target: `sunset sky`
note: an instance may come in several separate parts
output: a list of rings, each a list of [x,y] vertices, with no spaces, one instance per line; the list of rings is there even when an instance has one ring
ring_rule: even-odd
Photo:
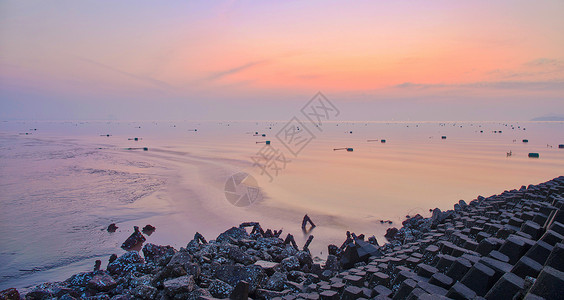
[[[0,116],[1,120],[20,119],[230,119],[282,120],[291,118],[310,97],[320,90],[340,109],[344,120],[529,120],[534,117],[550,115],[564,116],[564,1],[200,1],[4,1],[0,2]]]

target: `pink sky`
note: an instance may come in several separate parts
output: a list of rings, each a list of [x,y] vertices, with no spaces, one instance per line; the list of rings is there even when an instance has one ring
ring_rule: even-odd
[[[525,120],[548,114],[564,115],[564,1],[357,1],[228,1],[222,2],[172,1],[166,2],[136,1],[4,1],[0,3],[0,102],[2,119],[103,119],[108,117],[123,119],[287,119],[317,91],[321,91],[339,106],[345,119],[392,120]]]

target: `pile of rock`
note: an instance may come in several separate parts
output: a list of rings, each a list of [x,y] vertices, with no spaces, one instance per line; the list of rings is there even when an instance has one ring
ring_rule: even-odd
[[[143,257],[138,251],[130,251],[119,257],[113,254],[106,269],[74,275],[65,281],[39,285],[25,295],[26,299],[208,299],[216,298],[245,299],[451,299],[543,299],[561,299],[564,294],[564,215],[562,208],[564,201],[564,176],[545,183],[505,192],[488,198],[479,197],[468,204],[461,200],[451,211],[442,212],[436,208],[429,219],[418,215],[404,220],[402,229],[390,229],[386,236],[390,242],[380,247],[373,236],[366,241],[364,235],[347,234],[347,239],[341,246],[329,245],[329,255],[323,265],[314,261],[306,246],[300,250],[291,235],[280,239],[281,231],[263,230],[258,223],[244,223],[221,234],[214,240],[208,242],[198,232],[186,247],[177,250],[169,246],[147,244],[142,248]],[[0,292],[0,299],[18,299],[17,290],[11,289]]]

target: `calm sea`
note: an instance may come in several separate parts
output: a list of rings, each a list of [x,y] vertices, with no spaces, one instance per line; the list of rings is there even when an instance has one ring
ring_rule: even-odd
[[[300,246],[313,233],[312,254],[324,258],[329,243],[341,244],[347,230],[376,236],[382,245],[386,228],[399,225],[406,215],[428,215],[431,208],[450,209],[460,198],[468,202],[480,195],[487,196],[525,185],[543,182],[564,174],[564,150],[557,147],[564,142],[564,122],[326,122],[321,129],[302,124],[296,127],[286,126],[286,122],[191,122],[187,121],[125,122],[0,122],[0,266],[0,289],[11,287],[23,288],[46,281],[64,280],[74,273],[92,270],[96,259],[106,260],[113,253],[124,253],[119,247],[135,226],[151,224],[158,229],[146,241],[183,248],[198,230],[209,240],[230,227],[246,221],[259,221],[264,228],[283,229],[283,236],[291,232]],[[303,232],[299,226],[306,212],[318,226],[313,231]],[[108,233],[105,229],[112,222],[120,227],[116,233]],[[530,152],[539,153],[539,158],[528,158]],[[391,220],[393,224],[382,224],[380,220]]]

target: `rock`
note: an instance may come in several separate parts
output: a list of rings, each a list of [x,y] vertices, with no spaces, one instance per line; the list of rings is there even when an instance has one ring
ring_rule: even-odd
[[[99,292],[107,292],[113,289],[117,286],[117,282],[107,273],[104,271],[99,271],[101,272],[96,272],[96,273],[88,282],[87,286],[91,289],[95,290]]]
[[[259,266],[253,265],[246,266],[230,265],[220,265],[215,267],[213,274],[214,277],[223,281],[231,285],[231,286],[235,286],[241,281],[246,281],[249,285],[249,293],[254,293],[254,292],[258,286],[266,276],[263,269]]]
[[[246,265],[253,264],[255,261],[251,256],[242,251],[239,247],[235,246],[231,246],[233,247],[229,247],[228,253],[228,257],[234,260],[235,262],[240,263]]]
[[[304,266],[305,265],[310,266],[313,264],[313,260],[310,253],[305,251],[298,251],[295,256],[298,258],[300,265]]]
[[[121,247],[125,250],[129,250],[143,243],[146,239],[140,231],[138,226],[134,226],[134,231],[126,240],[122,245]]]
[[[265,288],[269,290],[280,291],[284,290],[285,285],[286,280],[287,282],[287,276],[285,273],[279,272],[275,272],[268,280],[266,283]]]
[[[249,289],[249,283],[245,281],[239,281],[229,296],[229,299],[234,300],[246,300],[248,299]]]
[[[150,243],[144,245],[142,250],[145,258],[148,263],[153,263],[159,265],[165,265],[169,262],[172,257],[176,252],[174,248],[170,246],[161,246]]]
[[[20,299],[20,295],[17,289],[13,288],[10,288],[0,291],[0,300],[18,300]]]
[[[467,287],[463,284],[459,282],[456,282],[449,290],[445,296],[454,299],[467,300],[476,299],[476,294],[474,291]]]
[[[399,230],[397,228],[393,227],[392,228],[388,228],[385,235],[385,238],[390,241],[394,239]]]
[[[329,254],[328,256],[324,266],[324,270],[328,270],[336,272],[340,270],[340,265],[337,256]]]
[[[137,251],[131,251],[124,254],[112,262],[108,264],[107,269],[110,274],[120,274],[132,272],[137,270],[140,266],[140,265],[144,263],[144,259],[141,257]]]
[[[564,294],[564,272],[559,271],[551,267],[547,266],[541,272],[534,284],[530,289],[530,293],[543,297],[547,299],[560,299]]]
[[[271,276],[273,273],[274,275],[275,269],[278,265],[279,267],[279,263],[272,262],[268,261],[260,260],[256,262],[253,264],[259,266],[265,271],[267,275]]]
[[[214,279],[211,283],[208,289],[211,295],[214,297],[223,299],[229,297],[231,293],[232,293],[234,289],[233,286],[232,286],[227,283],[220,280]]]
[[[164,289],[166,294],[170,296],[173,296],[177,294],[192,292],[195,287],[195,283],[192,275],[187,275],[176,278],[167,280],[163,282]]]
[[[142,231],[144,234],[151,235],[156,229],[157,228],[149,224],[147,224],[147,225],[143,227]]]
[[[101,267],[101,260],[96,260],[95,262],[94,271],[99,271]]]
[[[158,292],[158,290],[154,287],[147,285],[139,285],[132,290],[132,294],[137,297],[143,299],[155,299]]]
[[[300,268],[300,263],[298,258],[294,256],[290,256],[282,260],[280,264],[284,269],[288,271],[299,270]]]
[[[524,289],[524,280],[512,273],[507,273],[502,276],[488,292],[485,296],[486,299],[512,299],[518,294],[520,290]]]
[[[107,231],[112,233],[115,232],[118,228],[118,226],[114,223],[110,224],[107,228]]]
[[[249,235],[244,228],[233,227],[220,234],[215,240],[219,243],[230,242],[232,238],[233,239],[236,240],[243,239],[247,239],[251,237]]]
[[[61,297],[66,294],[68,294],[73,297],[78,298],[79,294],[74,290],[68,287],[65,283],[61,282],[53,282],[51,283],[45,283],[37,286],[31,289],[31,291],[26,294],[25,298],[30,300],[39,299],[50,299],[53,297]]]
[[[89,281],[93,278],[96,273],[97,272],[85,272],[77,274],[71,276],[70,278],[65,281],[69,286],[76,287],[87,287]]]

